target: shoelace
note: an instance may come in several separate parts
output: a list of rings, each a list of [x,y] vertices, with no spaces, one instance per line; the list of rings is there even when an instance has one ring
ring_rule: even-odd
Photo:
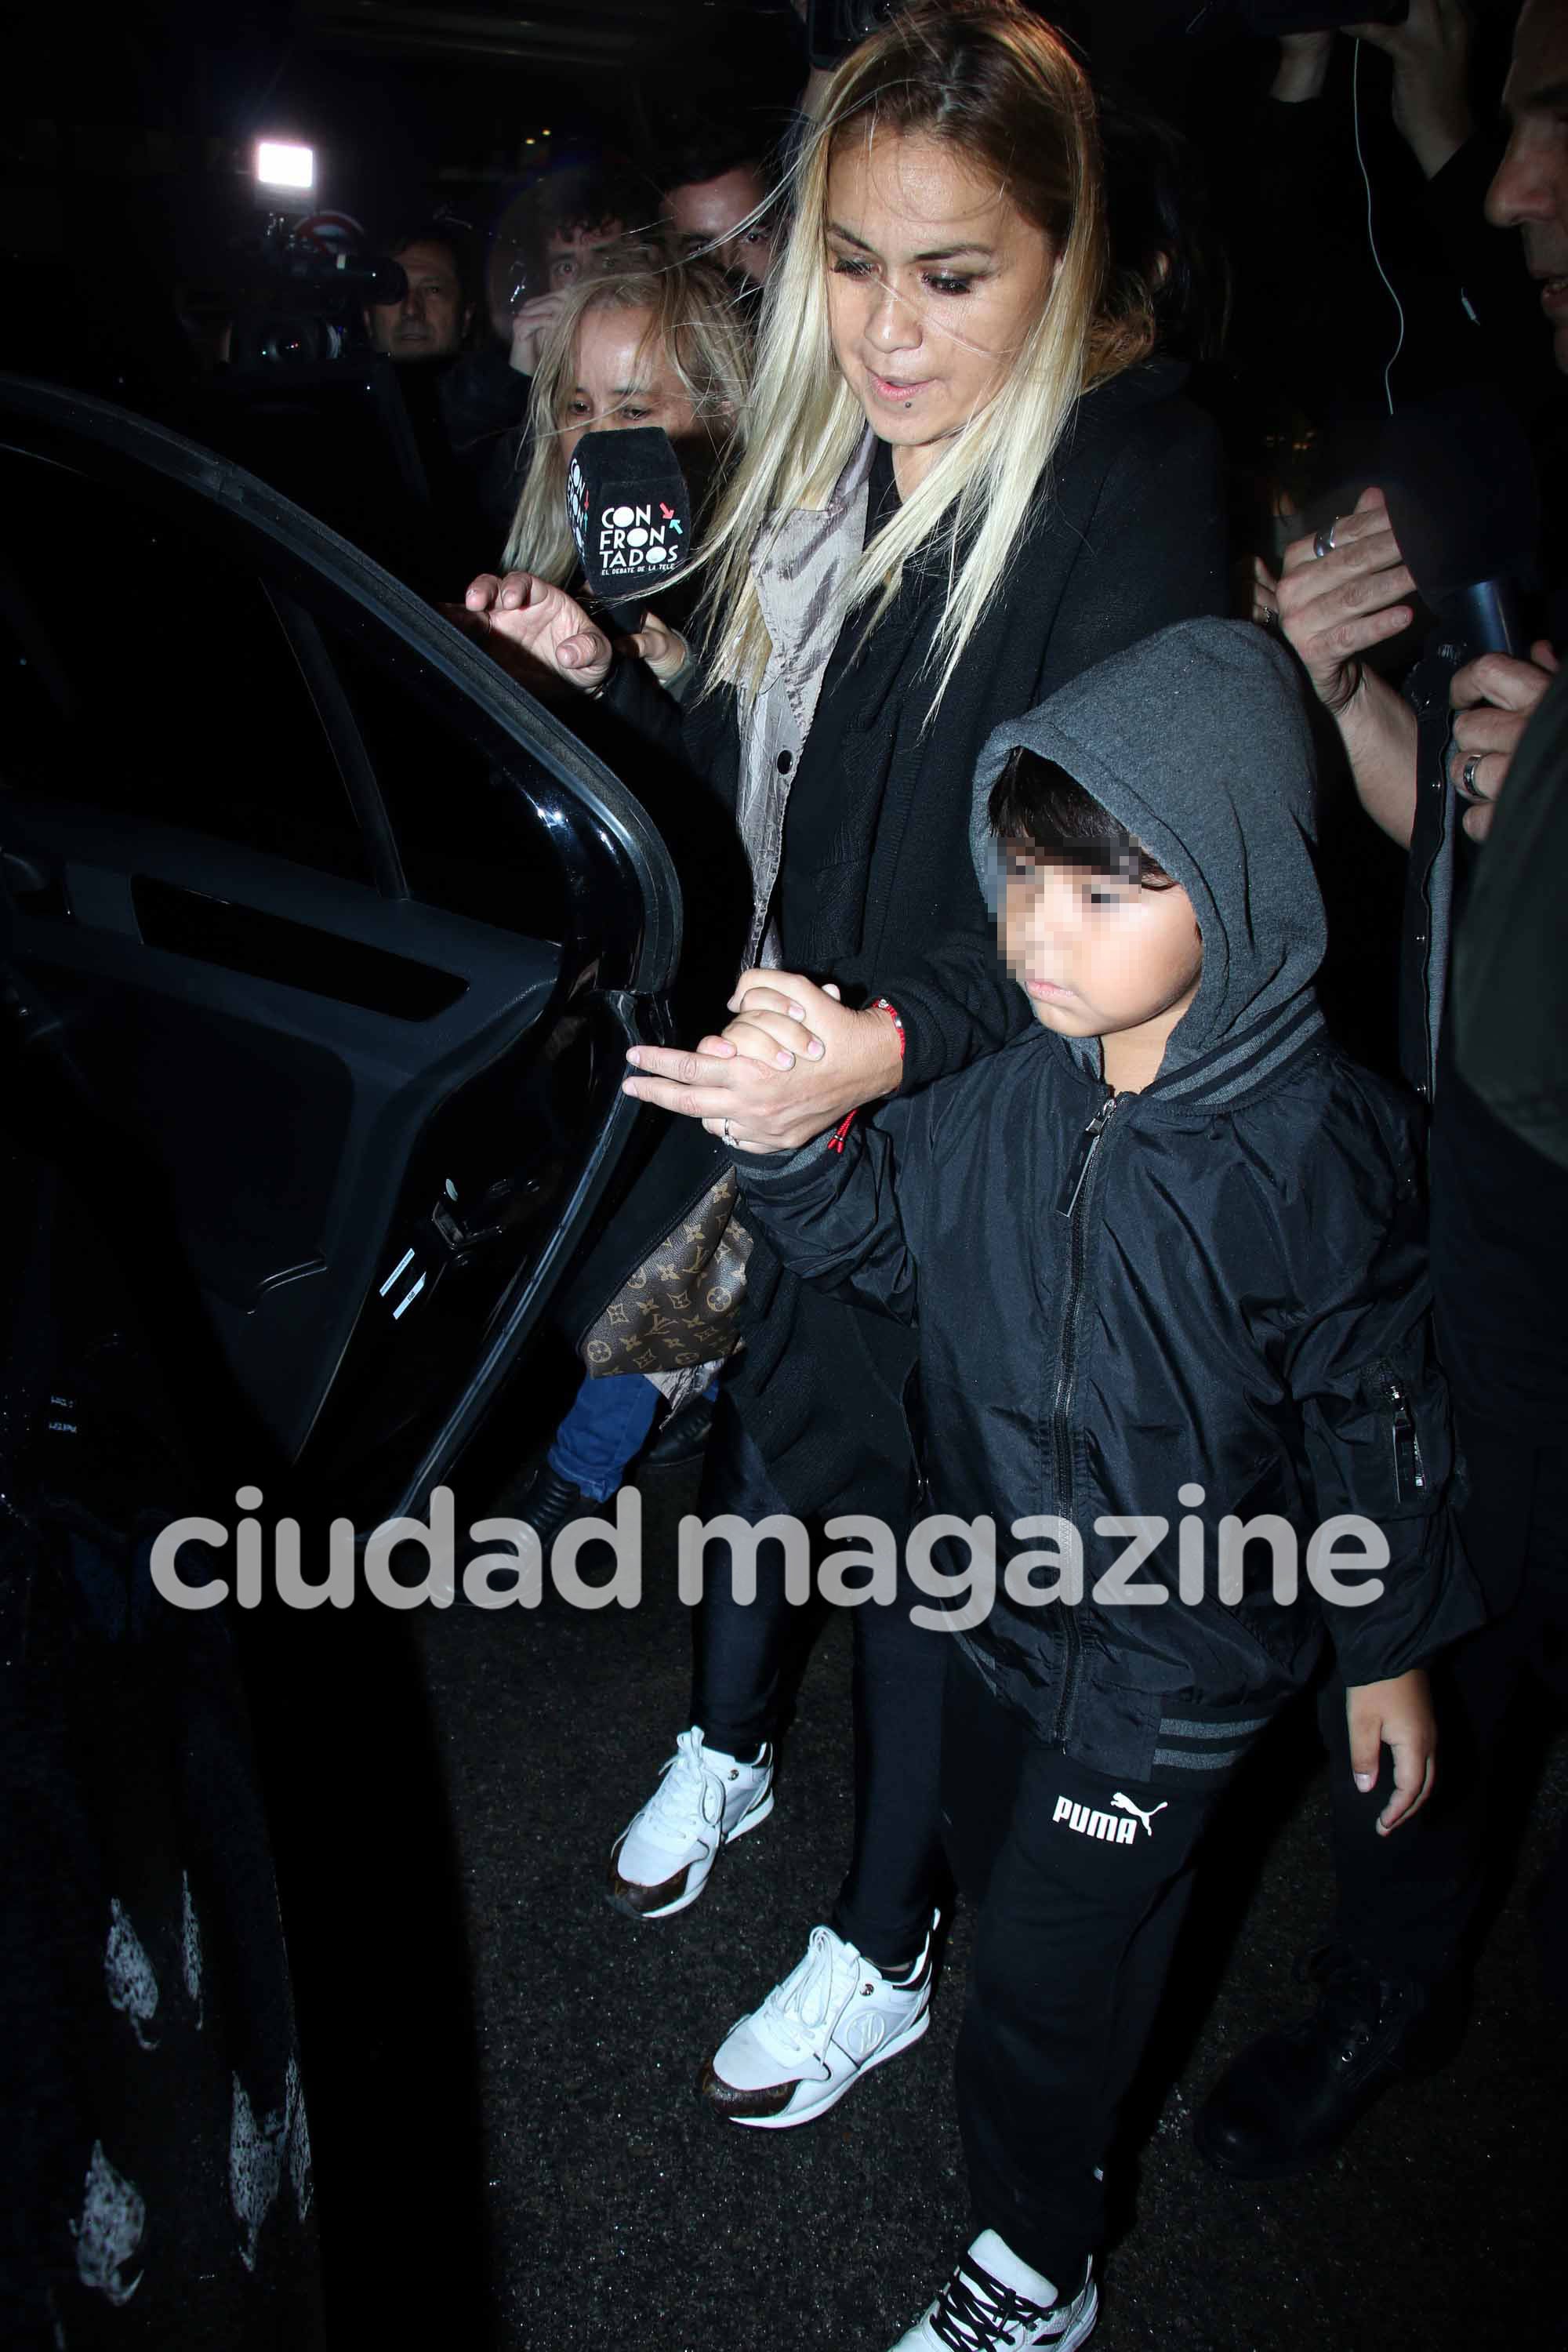
[[[765,2022],[770,2039],[783,2044],[789,2054],[808,2053],[819,2060],[843,2011],[851,1999],[866,1965],[856,1948],[846,1944],[824,1926],[812,1929],[805,1958],[765,1999],[760,2022]]]
[[[702,1733],[693,1727],[677,1737],[676,1752],[661,1769],[660,1784],[645,1811],[644,1830],[658,1843],[678,1848],[689,1844],[694,1827],[714,1827],[722,1818],[725,1804],[722,1788],[702,1762]]]
[[[1014,2327],[1026,2330],[1043,2319],[1049,2318],[1060,2306],[1039,2306],[1010,2289],[981,2268],[961,2260],[943,2292],[930,2325],[940,2342],[958,2352],[1001,2352],[1004,2346],[1022,2340],[1002,2333]]]

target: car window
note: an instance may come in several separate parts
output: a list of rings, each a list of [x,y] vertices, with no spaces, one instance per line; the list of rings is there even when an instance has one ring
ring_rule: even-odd
[[[537,940],[557,942],[566,938],[570,892],[559,848],[538,813],[560,801],[561,787],[447,678],[378,627],[324,621],[322,639],[349,698],[390,820],[410,894],[424,903]]]
[[[0,565],[0,791],[67,800],[214,836],[359,882],[372,878],[367,852],[342,776],[286,635],[258,573],[198,525],[171,511],[178,502],[99,481],[16,450],[0,450],[0,509],[5,519]]]

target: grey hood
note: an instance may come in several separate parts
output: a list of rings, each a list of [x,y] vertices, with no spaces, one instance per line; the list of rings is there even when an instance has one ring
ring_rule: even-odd
[[[1300,678],[1289,656],[1253,623],[1207,619],[1180,623],[1087,670],[1033,712],[996,727],[981,755],[972,814],[971,849],[988,905],[997,905],[1001,866],[987,818],[987,799],[1010,751],[1020,744],[1058,763],[1135,837],[1188,893],[1203,936],[1204,968],[1197,995],[1169,1041],[1157,1084],[1161,1093],[1226,1097],[1247,1088],[1322,1024],[1310,985],[1324,953],[1326,925],[1310,847],[1315,830],[1315,763]],[[1099,1041],[1083,1041],[1078,1057],[1099,1069]]]

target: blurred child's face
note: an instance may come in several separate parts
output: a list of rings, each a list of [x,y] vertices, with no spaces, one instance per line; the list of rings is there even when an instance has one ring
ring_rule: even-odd
[[[1027,845],[1004,844],[1005,898],[998,928],[1005,961],[1027,995],[1037,1020],[1060,1035],[1119,1039],[1119,1059],[1146,1048],[1155,1071],[1165,1041],[1195,995],[1202,972],[1202,939],[1188,895],[1179,885],[1147,887],[1119,875],[1043,859]]]
[[[587,430],[661,427],[673,442],[690,437],[699,430],[693,404],[660,343],[653,339],[653,315],[647,310],[603,307],[585,311],[576,333],[574,381],[567,384],[562,415],[563,459],[568,462],[579,440]]]

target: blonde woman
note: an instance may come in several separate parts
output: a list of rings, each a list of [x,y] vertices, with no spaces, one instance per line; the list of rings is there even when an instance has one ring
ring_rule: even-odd
[[[1173,621],[1225,609],[1217,440],[1180,395],[1184,370],[1153,359],[1147,310],[1110,298],[1096,112],[1080,68],[1058,37],[1015,0],[949,0],[903,15],[847,58],[824,93],[798,166],[794,228],[769,285],[744,449],[703,551],[710,589],[702,690],[682,717],[557,587],[520,574],[473,583],[469,608],[682,754],[736,823],[751,860],[754,904],[731,1030],[687,1053],[637,1048],[627,1090],[683,1118],[714,1155],[792,1150],[866,1104],[957,1069],[1028,1024],[1028,1005],[999,963],[967,850],[972,778],[988,733],[1103,656]],[[775,1990],[728,2035],[702,2073],[703,2094],[737,2123],[779,2128],[808,2122],[926,2030],[938,1867],[938,1756],[945,1639],[913,1624],[901,1562],[917,1480],[904,1391],[913,1356],[900,1330],[797,1285],[758,1242],[750,1261],[746,1348],[721,1398],[700,1509],[822,1519],[854,1511],[885,1522],[901,1561],[897,1600],[855,1609],[855,1853],[835,1911]],[[693,1706],[659,1787],[616,1843],[612,1898],[645,1918],[676,1914],[698,1898],[719,1849],[772,1809],[773,1742],[792,1621],[776,1544],[758,1559],[756,1601],[739,1605],[714,1543],[697,1625]]]
[[[585,431],[659,427],[676,446],[692,490],[699,519],[716,485],[746,397],[752,364],[752,335],[731,285],[718,269],[700,259],[659,266],[637,251],[606,248],[602,270],[558,298],[560,312],[542,345],[531,389],[526,442],[528,463],[502,555],[501,567],[565,587],[578,569],[566,518],[564,490],[571,455]]]
[[[572,455],[584,433],[657,427],[668,434],[692,492],[694,528],[700,528],[739,421],[750,377],[752,338],[731,285],[718,269],[700,260],[655,267],[644,254],[609,247],[595,258],[597,274],[551,298],[560,310],[542,347],[531,390],[529,427],[531,452],[502,557],[503,567],[564,586],[578,573],[577,554],[566,517],[565,485]],[[563,1526],[608,1502],[649,1437],[660,1402],[659,1390],[638,1372],[586,1378],[520,1500],[520,1508],[547,1548]],[[679,579],[660,593],[657,607],[626,610],[616,625],[636,631],[627,646],[678,670],[683,662],[667,624],[680,621],[691,602],[685,582]],[[637,778],[668,839],[677,828],[646,770]],[[683,882],[689,894],[697,860],[679,855]],[[693,1445],[687,1418],[679,1442]]]

